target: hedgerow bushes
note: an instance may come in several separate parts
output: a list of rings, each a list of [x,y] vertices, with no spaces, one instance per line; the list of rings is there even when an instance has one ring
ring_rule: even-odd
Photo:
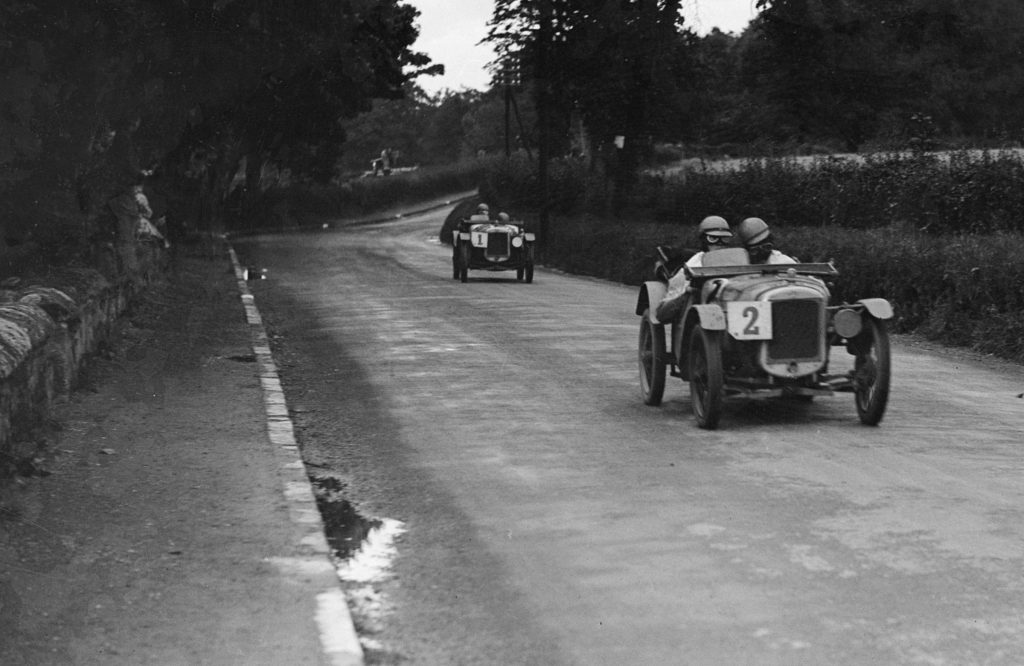
[[[850,301],[869,296],[882,296],[892,301],[896,307],[895,330],[905,332],[916,332],[948,344],[972,347],[977,350],[1024,362],[1024,235],[1013,232],[982,234],[935,235],[894,225],[888,228],[864,230],[832,229],[826,234],[795,228],[780,230],[778,238],[781,246],[805,261],[833,260],[840,271],[833,293],[837,299]]]
[[[881,228],[895,221],[932,232],[963,233],[1024,230],[1024,162],[1019,152],[964,151],[947,154],[909,153],[876,154],[863,159],[822,157],[740,161],[736,167],[715,168],[709,164],[671,176],[645,176],[628,192],[625,217],[694,224],[710,210],[736,220],[753,215],[790,226],[842,226],[852,228]],[[605,215],[610,199],[608,180],[586,170],[580,162],[555,160],[549,168],[549,200],[552,213]],[[509,206],[536,207],[539,188],[535,165],[523,156],[497,163],[484,176],[480,192]]]
[[[944,156],[921,154],[875,156],[860,160],[818,158],[802,164],[795,159],[745,162],[734,170],[703,169],[682,173],[678,178],[646,177],[630,193],[625,212],[616,218],[605,214],[609,198],[607,183],[574,164],[560,165],[561,180],[549,189],[555,199],[549,237],[541,245],[544,262],[571,271],[634,284],[649,278],[655,245],[687,243],[697,222],[708,213],[722,214],[734,222],[751,215],[762,217],[773,226],[778,247],[804,261],[834,261],[840,272],[833,291],[839,301],[880,295],[893,301],[896,311],[894,329],[1024,362],[1024,164],[1016,153],[962,152]],[[484,179],[491,195],[530,220],[537,214],[525,212],[536,205],[536,177],[525,163],[508,162]]]

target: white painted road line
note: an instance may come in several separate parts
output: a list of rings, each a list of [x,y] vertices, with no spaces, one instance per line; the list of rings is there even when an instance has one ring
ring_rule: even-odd
[[[294,428],[288,413],[286,401],[271,353],[267,336],[253,296],[248,288],[245,271],[240,265],[234,249],[228,245],[228,251],[233,265],[241,299],[249,325],[263,393],[269,439],[278,451],[279,473],[282,478],[282,492],[288,504],[291,521],[301,532],[298,543],[310,551],[309,557],[289,559],[289,566],[278,566],[279,570],[292,575],[308,575],[310,571],[330,572],[329,578],[334,584],[317,594],[315,618],[323,652],[331,666],[363,666],[364,660],[363,651],[353,623],[349,607],[333,564],[329,559],[329,549],[321,516],[315,502],[315,497],[294,437]]]

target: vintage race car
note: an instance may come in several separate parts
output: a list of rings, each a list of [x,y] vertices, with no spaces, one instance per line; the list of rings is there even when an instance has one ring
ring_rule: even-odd
[[[534,252],[535,234],[525,231],[522,221],[492,221],[485,215],[474,216],[461,220],[453,235],[453,278],[467,283],[469,269],[478,270],[498,271],[515,270],[517,280],[532,283],[534,274]]]
[[[890,350],[886,323],[894,314],[888,300],[868,297],[851,304],[830,305],[830,292],[825,280],[839,275],[831,263],[751,264],[745,248],[727,248],[705,253],[702,268],[684,268],[690,280],[690,293],[668,322],[659,321],[654,313],[667,291],[666,255],[660,247],[660,279],[642,284],[635,310],[641,317],[638,354],[642,397],[647,405],[661,404],[667,372],[689,382],[692,409],[700,428],[717,428],[725,400],[735,398],[792,398],[806,401],[840,392],[853,392],[858,416],[863,425],[878,425],[887,407],[890,381]],[[830,350],[841,347],[851,355],[843,371],[830,372]],[[671,335],[666,347],[666,327]]]

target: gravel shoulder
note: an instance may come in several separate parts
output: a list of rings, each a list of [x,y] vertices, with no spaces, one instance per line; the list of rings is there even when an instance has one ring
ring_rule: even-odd
[[[81,386],[59,410],[43,435],[49,438],[53,456],[39,462],[36,474],[0,496],[0,664],[78,664],[321,663],[320,642],[314,619],[317,590],[324,584],[323,572],[295,571],[305,552],[296,537],[278,470],[278,457],[267,436],[265,411],[249,331],[227,255],[217,259],[178,258],[173,276],[147,293],[121,322],[112,345],[93,362]]]

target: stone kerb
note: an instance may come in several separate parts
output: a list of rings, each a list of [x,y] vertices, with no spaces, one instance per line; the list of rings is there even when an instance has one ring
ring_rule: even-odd
[[[130,279],[108,280],[103,274],[91,269],[78,268],[55,271],[39,278],[9,278],[0,285],[0,464],[0,486],[4,483],[5,471],[24,460],[40,455],[42,444],[31,434],[48,416],[55,402],[67,396],[73,388],[86,360],[110,334],[135,293],[146,285],[143,281]],[[156,277],[163,262],[155,261],[142,275],[148,278]]]

